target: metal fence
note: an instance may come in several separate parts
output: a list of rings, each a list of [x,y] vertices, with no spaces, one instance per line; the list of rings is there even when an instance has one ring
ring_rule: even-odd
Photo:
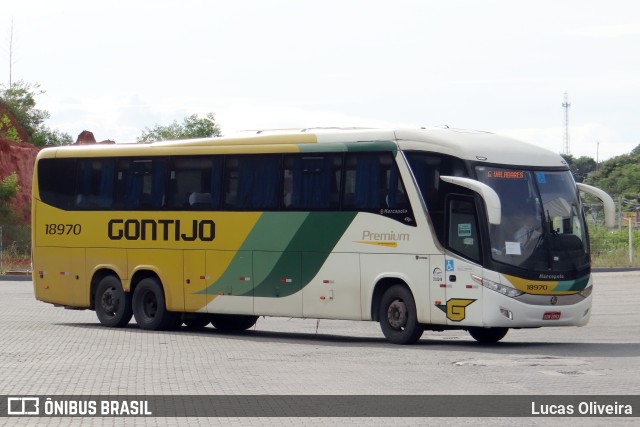
[[[29,271],[31,266],[31,226],[25,225],[0,225],[0,273],[15,272],[22,272]]]

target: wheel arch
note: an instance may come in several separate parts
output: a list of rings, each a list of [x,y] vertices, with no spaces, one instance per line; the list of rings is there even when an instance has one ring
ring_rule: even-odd
[[[105,267],[101,267],[96,270],[93,274],[90,283],[90,295],[89,293],[90,301],[90,309],[95,310],[95,296],[98,286],[103,279],[108,276],[112,275],[122,282],[120,277],[113,268]]]
[[[384,293],[390,288],[395,285],[402,285],[408,290],[415,302],[415,297],[413,292],[407,281],[403,278],[395,276],[390,276],[384,277],[378,279],[374,287],[371,300],[370,313],[372,321],[379,321],[379,307]]]
[[[166,292],[164,288],[164,285],[157,272],[151,269],[143,268],[139,268],[141,269],[136,270],[132,276],[130,283],[130,292],[133,294],[137,286],[141,281],[145,279],[150,278],[156,279],[166,299]]]
[[[112,275],[122,282],[123,280],[116,270],[110,267],[99,267],[93,274],[90,284],[90,297],[91,309],[95,309],[95,293],[100,282],[103,279],[107,276]],[[125,292],[133,293],[138,283],[142,280],[149,277],[157,279],[164,291],[164,287],[158,274],[151,269],[142,268],[135,271],[129,283],[129,290],[123,285]]]

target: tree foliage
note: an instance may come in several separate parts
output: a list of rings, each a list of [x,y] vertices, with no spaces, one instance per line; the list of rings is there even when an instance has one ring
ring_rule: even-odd
[[[3,85],[0,92],[0,96],[6,107],[29,135],[33,135],[39,127],[43,125],[44,121],[50,117],[47,111],[35,108],[36,104],[35,97],[45,92],[40,89],[39,83],[31,84],[20,80],[7,87]]]
[[[74,143],[71,135],[57,130],[53,130],[47,127],[38,130],[31,138],[31,142],[36,146],[49,146],[66,145]]]
[[[640,197],[640,144],[630,153],[614,157],[606,161],[599,165],[598,171],[590,175],[585,182],[591,185],[599,187],[613,196],[620,196],[626,198],[635,199]]]
[[[137,142],[144,142],[198,138],[213,137],[220,136],[221,134],[219,125],[215,121],[214,113],[207,113],[206,117],[201,118],[196,114],[184,118],[181,124],[177,120],[167,126],[164,126],[156,124],[152,129],[146,128],[144,129],[141,136],[137,138]]]
[[[13,211],[12,200],[15,195],[20,191],[20,187],[18,183],[18,178],[16,172],[13,172],[0,180],[0,223],[10,223],[15,219],[15,215]]]
[[[36,96],[43,94],[44,92],[38,83],[32,84],[20,80],[8,86],[0,85],[0,99],[6,108],[14,117],[30,138],[30,142],[37,146],[70,144],[73,141],[70,135],[59,131],[52,130],[43,123],[50,118],[50,114],[45,110],[36,108]],[[16,138],[9,138],[19,141],[16,133]]]
[[[19,134],[17,129],[13,125],[11,120],[7,114],[0,114],[0,137],[8,139],[17,142],[21,142]]]
[[[597,169],[597,165],[594,159],[590,157],[586,156],[582,156],[577,158],[570,154],[563,154],[562,156],[567,162],[570,168],[576,182],[583,182],[587,177],[591,173]]]

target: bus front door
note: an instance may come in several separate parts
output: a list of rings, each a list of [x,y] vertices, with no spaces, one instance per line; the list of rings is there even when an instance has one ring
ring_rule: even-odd
[[[444,279],[446,283],[446,301],[441,309],[446,312],[447,325],[477,326],[482,324],[482,287],[476,280],[483,277],[483,269],[480,264],[481,258],[481,246],[476,205],[474,197],[463,195],[452,195],[447,200],[447,210],[446,214],[448,228],[446,238],[445,270]]]

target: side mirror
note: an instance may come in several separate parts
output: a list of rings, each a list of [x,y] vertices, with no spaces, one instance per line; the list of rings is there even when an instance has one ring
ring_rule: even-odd
[[[615,227],[615,222],[616,210],[615,203],[611,197],[604,191],[596,187],[591,186],[581,183],[577,183],[576,185],[579,191],[581,191],[591,195],[599,199],[603,202],[604,207],[605,219],[605,226],[609,228]]]
[[[449,176],[440,176],[440,179],[446,182],[458,185],[474,191],[482,197],[485,203],[489,224],[498,225],[501,223],[501,202],[499,197],[493,189],[487,185],[481,182],[468,178]]]

